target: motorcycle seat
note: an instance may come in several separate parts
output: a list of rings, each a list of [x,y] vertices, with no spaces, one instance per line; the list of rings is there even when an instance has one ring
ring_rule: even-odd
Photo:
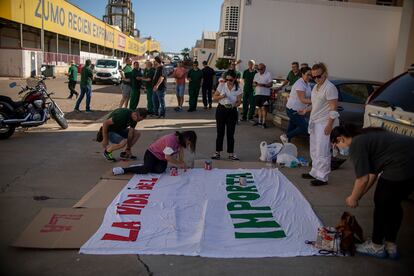
[[[0,102],[4,102],[10,104],[13,108],[17,108],[22,106],[26,103],[22,101],[16,101],[18,102],[13,101],[10,97],[5,96],[1,96],[0,94]]]

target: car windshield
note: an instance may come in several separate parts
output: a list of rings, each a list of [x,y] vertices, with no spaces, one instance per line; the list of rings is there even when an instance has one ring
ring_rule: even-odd
[[[414,112],[414,73],[406,73],[400,77],[390,83],[380,91],[379,95],[373,98],[370,102],[370,104],[386,107],[398,107],[406,111],[410,112]]]
[[[98,60],[96,64],[96,67],[99,68],[117,68],[117,61],[111,60]]]

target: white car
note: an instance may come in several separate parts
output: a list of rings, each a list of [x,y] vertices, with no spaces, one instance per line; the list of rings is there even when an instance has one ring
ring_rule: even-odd
[[[374,126],[375,127],[381,127],[393,132],[408,136],[414,137],[414,64],[408,71],[394,78],[383,85],[368,98],[364,116],[364,127]]]
[[[122,79],[121,74],[118,68],[121,66],[121,61],[116,59],[98,59],[95,65],[93,77],[93,83],[102,82],[110,82],[114,84],[120,84]]]

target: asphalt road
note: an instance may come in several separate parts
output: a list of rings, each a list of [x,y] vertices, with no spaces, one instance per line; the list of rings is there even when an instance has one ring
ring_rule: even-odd
[[[103,159],[101,146],[93,140],[100,125],[99,120],[112,109],[116,108],[121,97],[119,87],[107,85],[94,85],[93,90],[92,109],[96,111],[90,114],[73,112],[74,100],[67,100],[67,85],[63,79],[47,81],[49,89],[57,93],[54,98],[66,113],[70,126],[67,130],[60,130],[56,123],[50,121],[44,126],[27,130],[19,130],[9,140],[0,141],[0,275],[149,275],[144,263],[154,275],[363,275],[414,275],[414,204],[411,200],[403,203],[405,214],[403,224],[399,234],[398,242],[402,257],[400,261],[382,260],[362,256],[350,257],[307,257],[285,258],[234,259],[221,259],[194,257],[155,255],[132,255],[110,256],[79,255],[77,250],[42,250],[13,248],[9,246],[19,235],[43,207],[71,207],[98,182],[101,175],[114,165]],[[347,210],[355,214],[367,237],[371,235],[373,204],[371,191],[360,203],[360,207],[351,211],[345,207],[344,200],[351,190],[354,176],[350,163],[346,162],[341,169],[332,173],[329,186],[311,187],[307,181],[300,178],[301,173],[306,172],[306,168],[283,168],[282,171],[305,196],[325,225],[336,225],[343,211]],[[173,111],[175,100],[170,84],[170,90],[167,96],[167,118],[162,120],[149,118],[138,125],[143,134],[133,151],[141,158],[146,148],[155,138],[177,129],[193,129],[197,131],[199,138],[197,158],[206,158],[214,152],[215,130],[214,109],[208,111],[200,110],[190,114],[186,112],[177,113]],[[259,155],[259,143],[264,140],[270,142],[275,140],[282,133],[277,127],[271,127],[265,130],[253,127],[247,123],[241,123],[236,130],[236,152],[243,161],[256,161]],[[17,89],[8,88],[9,80],[0,80],[0,94],[11,96],[17,100]],[[300,155],[308,156],[307,140],[297,140]],[[145,106],[145,97],[141,97],[140,106]]]

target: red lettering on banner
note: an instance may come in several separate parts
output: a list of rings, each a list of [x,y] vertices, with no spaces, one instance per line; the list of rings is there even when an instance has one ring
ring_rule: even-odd
[[[141,204],[145,205],[148,204],[148,199],[150,195],[151,194],[131,194],[127,196],[131,198],[126,200],[121,204],[127,204],[136,205]]]
[[[108,233],[107,233],[103,236],[101,240],[123,241],[136,241],[138,237],[141,226],[141,222],[113,222],[112,227],[122,228],[131,230],[129,232],[129,236],[124,236]]]
[[[71,220],[80,220],[83,215],[79,214],[79,215],[56,214],[53,214],[51,218],[50,219],[48,224],[44,225],[40,232],[57,232],[68,231],[72,229],[72,226],[62,225],[57,225],[59,219],[62,220],[62,219]]]
[[[133,208],[138,206],[134,206],[119,205],[118,207],[117,205],[117,214],[124,215],[140,215],[141,213],[141,211],[144,206],[139,206],[142,209],[138,208]]]
[[[137,189],[142,190],[152,190],[154,186],[158,179],[159,178],[152,178],[151,180],[147,180],[143,179],[139,181],[139,182],[136,186]]]

